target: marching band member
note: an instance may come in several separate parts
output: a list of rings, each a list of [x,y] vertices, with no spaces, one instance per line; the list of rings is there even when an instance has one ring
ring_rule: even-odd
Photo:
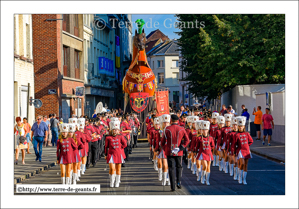
[[[215,138],[217,143],[216,144],[217,155],[216,162],[216,166],[219,166],[219,171],[222,171],[223,167],[222,162],[223,155],[221,147],[222,145],[222,134],[221,130],[224,126],[225,122],[225,118],[223,116],[219,116],[217,117],[218,125],[218,130],[216,130],[216,136]]]
[[[235,148],[237,145],[236,152],[239,160],[240,158],[240,164],[238,176],[239,178],[239,184],[242,184],[242,180],[243,180],[243,184],[247,184],[246,180],[247,174],[248,164],[248,160],[253,157],[252,156],[249,148],[253,142],[253,140],[249,133],[245,131],[246,117],[239,117],[237,118],[238,122],[238,127],[239,131],[235,136]]]
[[[80,140],[83,145],[82,149],[79,149],[79,153],[81,158],[81,165],[78,169],[78,177],[80,177],[82,173],[83,174],[84,174],[86,162],[87,154],[88,153],[86,149],[88,146],[88,141],[86,135],[85,133],[84,135],[84,130],[85,118],[79,118],[77,122],[78,122],[78,131],[76,132],[75,133],[77,139]],[[81,170],[81,173],[80,172]]]
[[[91,163],[92,163],[94,167],[96,164],[97,157],[98,139],[96,135],[97,133],[93,125],[94,120],[90,118],[88,121],[88,123],[85,127],[84,129],[84,133],[88,134],[91,139],[91,140],[88,144],[89,148],[88,149],[88,153],[86,166],[87,170],[89,168]]]
[[[193,136],[192,143],[193,143],[192,146],[192,151],[193,155],[197,157],[197,154],[198,150],[196,150],[196,147],[199,142],[199,138],[202,137],[202,121],[204,120],[198,120],[197,122],[196,120],[195,126],[197,133],[197,135],[195,136]],[[200,181],[201,178],[202,166],[201,160],[200,160],[196,158],[196,165],[197,169],[196,171],[197,177],[197,181]]]
[[[192,138],[191,139],[189,138],[190,139],[191,149],[194,149],[195,144],[195,140],[193,143],[193,137],[197,135],[197,131],[195,125],[198,120],[199,122],[199,117],[197,116],[193,116],[192,119],[193,119],[192,122],[191,134]],[[197,170],[196,157],[192,151],[191,154],[191,170],[193,174],[196,174]]]
[[[152,127],[153,129],[153,123],[154,117],[155,115],[151,112],[149,112],[149,116],[146,120],[146,127],[147,135],[148,143],[150,143],[149,135],[149,131]]]
[[[124,159],[121,150],[127,146],[127,142],[123,135],[120,134],[120,122],[115,120],[116,121],[110,121],[109,126],[110,124],[110,135],[106,137],[105,146],[105,151],[107,163],[109,164],[109,167],[110,187],[119,187],[121,172],[121,164],[124,163]],[[116,170],[116,175],[115,173]],[[114,184],[115,181],[115,186]]]
[[[116,116],[116,117],[120,123],[121,124],[123,119],[123,115],[121,113],[117,113]],[[125,151],[124,149],[126,148],[121,147],[121,152],[124,159],[126,158]],[[123,164],[122,162],[122,167],[125,167],[125,160]],[[120,134],[123,135],[122,131],[120,129]],[[115,118],[114,120],[116,120]],[[111,133],[111,130],[110,131]]]
[[[148,137],[148,142],[150,146],[150,158],[148,159],[152,159],[153,164],[154,162],[153,156],[154,152],[153,154],[152,143],[150,137],[150,133],[152,129],[153,131],[154,127],[153,123],[155,118],[156,118],[155,114],[152,114],[151,117],[151,121],[152,122],[148,123],[147,129]]]
[[[216,142],[215,140],[216,136],[216,132],[218,129],[217,118],[219,115],[219,113],[217,112],[213,112],[212,115],[212,124],[210,124],[210,130],[209,134],[212,138],[213,137],[214,143],[216,146]],[[216,166],[216,160],[217,150],[215,149],[213,149],[213,160],[214,158],[212,166]]]
[[[183,113],[180,118],[179,122],[179,126],[186,128],[185,127],[186,120],[188,115],[185,113]]]
[[[209,137],[210,122],[208,121],[202,121],[201,124],[202,132],[202,136],[198,138],[198,139],[195,150],[199,151],[198,152],[196,159],[200,160],[202,165],[201,182],[203,185],[206,181],[206,185],[210,185],[209,181],[210,173],[210,168],[211,162],[213,159],[212,150],[214,147],[214,141],[212,137],[210,135]]]
[[[155,149],[155,143],[158,139],[159,142],[160,132],[159,134],[160,128],[160,121],[159,117],[155,117],[157,118],[154,118],[154,129],[150,130],[150,144],[152,148],[154,164],[154,169],[157,171],[159,171],[157,163],[158,163],[156,150]],[[161,181],[162,179],[162,172],[161,174]],[[160,180],[160,175],[159,178]]]
[[[130,128],[127,120],[128,120],[130,116],[129,114],[125,114],[123,120],[120,125],[120,130],[122,134],[126,139],[127,141],[127,145],[124,149],[125,154],[126,156],[126,160],[124,161],[129,161],[129,150],[128,146],[130,145],[130,138],[131,128]]]
[[[104,141],[103,137],[104,133],[106,130],[105,130],[103,122],[98,118],[96,118],[95,121],[94,128],[96,132],[99,137],[97,138],[98,146],[97,158],[98,160],[101,159],[101,155],[103,154],[104,149],[103,145],[104,145],[103,141]]]
[[[137,130],[136,129],[137,133],[137,134],[135,134],[133,135],[134,139],[134,143],[133,148],[137,147],[138,135],[138,130],[140,129],[140,123],[138,117],[137,119],[137,115],[135,112],[133,115],[134,120],[133,118],[134,124],[134,126]]]
[[[237,161],[235,155],[235,148],[234,150],[235,142],[235,135],[238,131],[238,124],[237,117],[232,117],[231,124],[232,122],[232,130],[228,136],[230,145],[229,148],[229,154],[231,158],[230,163],[230,176],[233,176],[234,174],[234,180],[237,180]]]
[[[224,160],[223,163],[224,169],[223,169],[225,173],[228,173],[229,159],[229,157],[227,153],[227,145],[229,145],[228,138],[229,137],[227,137],[231,130],[231,119],[233,115],[234,114],[226,114],[224,115],[225,119],[225,128],[224,126],[221,130],[222,134],[222,150],[224,157],[222,160]]]
[[[72,174],[73,185],[76,185],[76,182],[78,178],[78,173],[77,175],[78,169],[77,171],[78,165],[78,163],[81,162],[80,154],[78,149],[82,149],[83,147],[83,143],[82,145],[81,140],[78,140],[74,134],[76,130],[76,124],[72,123],[73,124],[69,124],[69,128],[68,137],[73,139],[77,147],[73,148],[72,156],[73,158],[72,162],[73,165],[72,170],[73,170]]]
[[[186,123],[186,129],[185,127],[186,132],[189,137],[189,138],[191,141],[188,145],[186,149],[185,157],[188,159],[186,159],[187,161],[187,168],[190,169],[191,167],[191,153],[190,146],[192,142],[192,134],[191,130],[192,128],[193,116],[187,116]]]
[[[76,124],[77,122],[77,117],[76,119],[74,115],[73,114],[73,118],[69,118],[68,121],[69,126],[71,124]],[[70,177],[71,179],[71,183],[72,181],[74,168],[72,168],[71,171]],[[70,126],[69,127],[70,129]],[[69,134],[68,135],[69,137]]]
[[[75,150],[78,148],[73,138],[68,138],[69,124],[65,123],[64,123],[60,125],[61,134],[59,136],[57,143],[57,164],[60,164],[61,174],[61,180],[62,184],[66,184],[70,185],[71,183],[71,176],[70,176],[72,168],[73,158],[73,150]],[[66,179],[65,177],[66,174]]]

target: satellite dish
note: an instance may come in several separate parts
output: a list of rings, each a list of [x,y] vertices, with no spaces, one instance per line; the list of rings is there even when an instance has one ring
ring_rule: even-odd
[[[34,103],[35,108],[40,108],[41,107],[43,103],[42,102],[40,99],[35,99],[33,105]]]

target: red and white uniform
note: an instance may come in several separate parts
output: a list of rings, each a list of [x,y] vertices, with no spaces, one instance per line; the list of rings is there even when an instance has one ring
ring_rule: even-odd
[[[92,138],[89,133],[84,133],[84,134],[86,141],[85,146],[86,156],[88,156],[89,150],[89,141],[90,143]]]
[[[186,128],[185,130],[190,140],[190,142],[187,146],[187,147],[189,150],[190,152],[190,146],[192,143],[192,136],[191,129],[190,128]]]
[[[120,131],[122,132],[127,130],[131,130],[131,128],[128,123],[129,122],[123,121],[120,125]],[[128,141],[130,138],[130,133],[122,133],[123,136],[127,138]]]
[[[229,144],[229,146],[227,146],[227,150],[226,150],[229,155],[234,155],[235,153],[234,144],[235,146],[235,134],[239,132],[236,131],[231,131],[228,136],[227,138],[229,139],[227,140]]]
[[[178,125],[184,128],[185,128],[185,122],[181,120],[179,120],[179,124]]]
[[[140,126],[140,123],[138,119],[139,118],[134,118],[133,123],[134,121],[134,126],[138,128],[139,130]]]
[[[202,160],[211,161],[215,160],[213,158],[212,150],[213,150],[215,146],[213,138],[210,136],[205,136],[207,137],[202,136],[198,136],[200,137],[197,137],[197,143],[195,149],[198,153],[196,157],[197,160]]]
[[[252,158],[250,150],[250,148],[249,148],[253,142],[253,140],[249,133],[247,132],[239,132],[235,134],[235,142],[237,142],[233,145],[236,147],[237,145],[236,152],[237,157],[238,155],[238,159],[240,158],[244,158],[249,159],[247,158]]]
[[[125,156],[123,152],[123,150],[126,146],[127,148],[127,142],[123,135],[119,134],[120,135],[112,136],[110,135],[105,138],[105,153],[107,157],[107,159],[106,157],[107,163],[114,163],[118,164],[120,163],[124,163]]]
[[[97,133],[94,127],[95,126],[89,125],[88,125],[84,127],[84,132],[90,136],[91,140],[91,142],[99,141],[98,140],[97,138],[93,138],[93,140],[91,135],[94,133]]]
[[[98,138],[98,141],[102,140],[102,137],[104,133],[105,132],[104,127],[103,125],[99,125],[98,127],[98,125],[94,125],[95,132],[98,133],[96,134],[101,136]]]
[[[149,133],[150,137],[150,144],[154,149],[156,146],[156,140],[159,140],[160,135],[159,131],[161,130],[153,128],[152,128]]]
[[[73,150],[73,163],[76,163],[81,162],[81,157],[79,153],[79,149],[82,149],[83,147],[83,145],[80,139],[79,141],[77,137],[77,146],[76,150],[74,147]]]
[[[216,132],[218,129],[218,125],[216,124],[211,124],[210,127],[209,135],[214,139],[214,144],[216,144]]]
[[[221,133],[221,137],[218,136],[217,143],[217,147],[222,149],[223,151],[226,147],[227,136],[231,129],[232,128],[228,126],[224,126],[226,127],[223,127],[220,129]]]
[[[150,121],[147,126],[147,133],[149,134],[151,128],[155,127],[154,126],[152,122],[153,121]]]
[[[83,145],[81,146],[80,147],[78,142],[78,149],[80,157],[82,157],[87,156],[86,147],[86,136],[84,135],[85,134],[79,131],[76,131],[75,134],[76,139],[77,137],[77,141],[81,141],[79,142]]]
[[[190,138],[190,149],[193,153],[194,151],[194,150],[196,143],[197,130],[193,129],[191,129],[190,135],[189,140]]]
[[[78,147],[73,138],[65,138],[67,139],[63,139],[61,143],[60,141],[62,140],[57,140],[57,156],[58,164],[67,164],[74,163],[73,153],[73,149],[74,150],[78,149]]]
[[[164,133],[162,130],[159,130],[159,134],[158,135],[155,139],[155,142],[154,147],[155,151],[158,151],[158,156],[157,156],[159,159],[163,159],[161,158],[165,159],[167,158],[164,150],[164,147],[162,147],[162,140]]]
[[[176,156],[183,156],[183,148],[184,148],[188,145],[190,141],[185,129],[177,124],[173,124],[165,128],[165,133],[162,139],[162,146],[165,150],[166,157],[167,156],[173,156],[171,153],[174,148],[180,148],[180,150]]]

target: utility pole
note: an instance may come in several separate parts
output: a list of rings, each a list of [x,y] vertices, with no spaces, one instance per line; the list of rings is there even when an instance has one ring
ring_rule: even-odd
[[[27,120],[29,123],[29,106],[30,92],[30,83],[28,83],[28,89],[27,94],[28,92],[27,99]]]

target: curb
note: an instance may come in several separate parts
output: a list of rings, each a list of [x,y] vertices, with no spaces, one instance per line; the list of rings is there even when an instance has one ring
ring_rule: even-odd
[[[25,174],[18,177],[15,177],[14,180],[14,184],[20,183],[22,181],[26,179],[30,178],[30,177],[40,173],[45,170],[49,170],[47,169],[50,168],[56,165],[56,162],[52,162],[54,163],[51,163],[42,167],[38,168],[35,170]]]
[[[273,161],[280,163],[283,162],[284,166],[285,164],[285,160],[283,160],[273,157],[269,156],[253,150],[251,149],[250,151],[255,154],[266,158]]]

